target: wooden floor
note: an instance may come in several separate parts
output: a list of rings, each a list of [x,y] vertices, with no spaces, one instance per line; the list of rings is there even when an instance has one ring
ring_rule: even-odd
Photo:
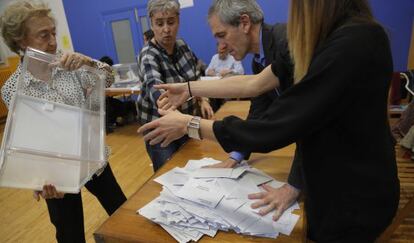
[[[21,190],[0,188],[0,243],[13,243],[17,242],[26,243],[39,242],[44,243],[55,242],[54,228],[50,222],[45,202],[42,199],[39,203],[32,198],[32,192],[28,190]],[[147,155],[142,137],[136,133],[138,125],[133,124],[118,128],[112,133],[107,136],[107,143],[112,147],[112,154],[110,158],[110,163],[116,177],[120,185],[128,197],[138,189],[152,174],[152,170],[151,163]],[[85,216],[85,229],[87,242],[94,242],[92,233],[98,228],[108,216],[95,198],[87,190],[82,190],[83,201]],[[403,225],[397,229],[397,233],[393,235],[391,242],[402,243],[414,242],[414,211]],[[409,197],[414,195],[414,183],[408,182],[404,179],[404,169],[400,173],[400,177],[402,181],[402,194]],[[282,156],[287,155],[293,155],[293,150],[291,146],[290,147],[274,152]],[[414,162],[410,161],[399,161],[399,168],[414,168]],[[402,201],[401,204],[405,203],[407,201]]]

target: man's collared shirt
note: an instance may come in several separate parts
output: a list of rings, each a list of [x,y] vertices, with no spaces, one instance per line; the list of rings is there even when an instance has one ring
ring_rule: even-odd
[[[199,79],[200,74],[196,67],[198,60],[194,53],[190,49],[186,43],[182,40],[178,39],[175,45],[173,55],[168,55],[167,51],[158,44],[151,42],[144,46],[138,58],[138,74],[139,78],[142,82],[141,94],[137,100],[138,114],[138,118],[141,124],[147,123],[159,118],[160,116],[158,112],[157,100],[161,94],[160,90],[154,88],[153,86],[158,84],[173,83],[181,83],[189,81],[194,81]],[[182,113],[195,115],[197,109],[197,104],[196,99],[192,99],[181,105],[180,110]]]
[[[261,25],[259,36],[260,40],[259,41],[259,53],[256,53],[254,56],[254,61],[260,65],[264,68],[266,67],[266,61],[264,53],[262,38],[262,29],[263,27]]]

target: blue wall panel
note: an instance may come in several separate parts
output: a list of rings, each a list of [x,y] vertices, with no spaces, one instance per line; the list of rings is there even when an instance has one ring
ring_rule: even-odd
[[[63,0],[74,47],[76,51],[81,52],[96,58],[107,55],[104,38],[104,31],[102,17],[102,13],[116,9],[146,6],[147,0],[90,0],[86,1],[78,0]],[[407,61],[412,25],[414,18],[414,0],[398,0],[394,1],[384,0],[370,0],[375,15],[380,23],[384,25],[390,36],[394,60],[394,64],[395,70],[404,70],[407,65]],[[208,26],[207,20],[207,12],[212,0],[194,0],[195,5],[194,7],[182,9],[179,35],[183,37],[199,58],[208,64],[212,55],[215,53],[215,41]],[[266,23],[284,22],[287,20],[289,0],[258,0],[265,13],[265,19]],[[250,72],[251,55],[243,62],[246,70]]]
[[[389,35],[392,51],[393,52],[394,66],[395,71],[399,71],[406,70],[407,66],[409,48],[414,17],[414,0],[399,0],[395,1],[383,0],[370,0],[374,14],[377,19],[385,28]]]
[[[90,0],[86,1],[80,0],[63,0],[65,10],[72,39],[73,44],[75,51],[83,53],[98,59],[103,56],[108,54],[105,44],[104,35],[104,28],[103,13],[111,12],[112,10],[117,9],[132,8],[137,7],[137,8],[146,6],[146,0]]]

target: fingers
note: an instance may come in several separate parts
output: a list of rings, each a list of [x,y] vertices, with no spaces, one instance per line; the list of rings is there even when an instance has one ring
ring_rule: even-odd
[[[171,107],[166,111],[173,111],[177,110],[177,106],[173,105],[171,105]]]
[[[155,129],[147,133],[144,137],[144,141],[146,141],[147,142],[152,140],[161,135],[160,134],[160,133],[158,129]]]
[[[40,199],[40,195],[38,195],[42,192],[40,191],[33,191],[33,198],[37,201],[41,200]]]
[[[155,129],[157,126],[158,128],[158,120],[155,120],[155,121],[148,123],[145,124],[140,127],[137,131],[137,132],[142,134],[143,133],[148,130]]]
[[[168,92],[164,92],[159,96],[158,100],[161,100],[165,98],[168,98]],[[155,88],[161,85],[154,85]]]
[[[162,117],[167,115],[171,112],[172,112],[176,111],[176,107],[175,106],[171,106],[171,107],[167,109],[163,109],[159,108],[158,111],[158,112]]]
[[[265,197],[267,193],[265,192],[261,192],[257,193],[253,193],[248,195],[248,199],[261,199]]]
[[[37,194],[37,196],[40,195],[45,199],[52,199],[56,198],[57,199],[62,198],[64,197],[64,193],[60,192],[57,191],[54,185],[50,185],[44,185],[41,192],[39,191]],[[35,199],[37,199],[36,197]]]
[[[260,200],[259,200],[255,202],[252,204],[251,203],[251,208],[256,209],[264,206],[268,204],[268,202],[264,199]]]
[[[201,114],[203,118],[207,119],[211,119],[213,116],[214,112],[209,103],[207,102],[209,101],[203,101],[201,104],[201,113],[203,114]]]
[[[203,114],[201,114],[203,118],[208,119],[208,114],[207,109],[203,107],[201,110],[201,113]]]
[[[164,141],[165,138],[164,137],[162,134],[159,134],[159,135],[151,139],[149,143],[151,145],[155,145],[161,143],[163,141]]]
[[[160,96],[157,101],[157,105],[160,107],[161,107],[167,103],[168,103],[168,97],[162,97]],[[165,94],[164,92],[163,94]]]
[[[273,190],[274,190],[276,189],[266,184],[263,184],[262,187],[265,191],[269,192]]]
[[[81,54],[77,53],[65,53],[60,60],[60,66],[65,69],[70,71],[78,69],[86,63],[88,62],[88,58],[85,56]]]
[[[208,114],[208,119],[212,119],[214,116],[214,112],[210,106],[207,110]]]
[[[169,135],[168,138],[167,136],[161,144],[161,147],[165,148],[166,147],[173,141],[176,140],[171,137]]]
[[[50,195],[51,194],[49,185],[44,185],[42,189],[42,191],[41,196],[45,199],[49,199]]]
[[[72,53],[65,53],[62,57],[60,61],[60,66],[65,69],[70,71],[74,69],[74,65],[76,65],[76,58],[74,54]]]
[[[284,208],[280,207],[278,207],[275,212],[272,218],[274,220],[272,221],[277,221],[281,216],[285,210]]]
[[[161,98],[161,95],[160,97],[157,101],[157,105],[159,109],[167,110],[171,108],[172,105],[169,102],[168,97]]]
[[[263,216],[267,214],[275,209],[275,204],[271,203],[266,207],[264,208],[259,210],[259,215]]]
[[[167,104],[163,105],[164,106],[160,109],[165,110],[171,110],[172,106],[173,107],[170,103],[165,103]]]
[[[150,145],[155,145],[160,143],[164,141],[167,135],[166,135],[159,129],[155,129],[145,135],[144,137],[144,141],[149,142]],[[169,142],[167,141],[165,142],[169,144]]]

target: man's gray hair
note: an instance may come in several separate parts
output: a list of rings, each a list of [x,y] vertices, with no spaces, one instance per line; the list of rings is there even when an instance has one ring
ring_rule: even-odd
[[[152,18],[151,17],[155,14],[153,13],[157,12],[173,11],[176,12],[178,16],[179,15],[180,9],[180,5],[178,1],[176,0],[149,0],[147,6],[147,11],[148,17]]]
[[[213,15],[218,16],[221,21],[226,24],[233,26],[238,26],[240,23],[240,16],[244,14],[249,16],[253,24],[263,23],[264,15],[262,10],[255,0],[214,0],[213,5],[209,8],[208,17],[209,19]]]

